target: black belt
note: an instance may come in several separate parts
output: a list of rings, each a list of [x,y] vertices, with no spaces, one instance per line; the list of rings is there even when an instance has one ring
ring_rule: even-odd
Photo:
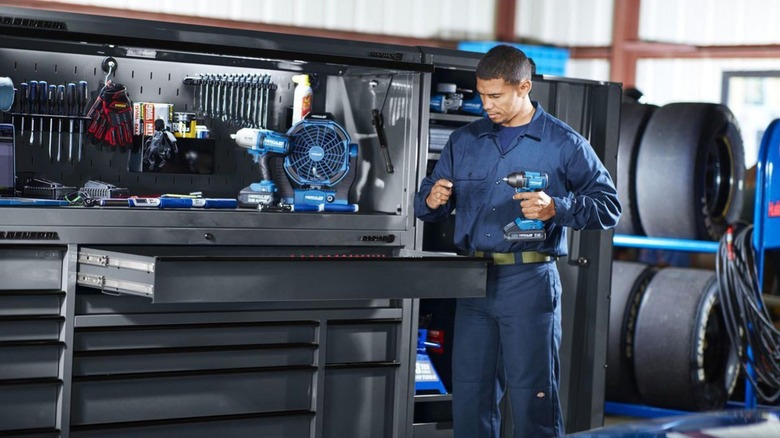
[[[514,265],[549,262],[557,260],[557,257],[533,251],[529,251],[514,253],[500,253],[494,252],[474,251],[472,256],[487,258],[491,258],[496,265]]]

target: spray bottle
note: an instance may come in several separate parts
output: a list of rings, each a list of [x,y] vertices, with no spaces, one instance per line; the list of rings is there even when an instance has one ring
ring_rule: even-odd
[[[303,74],[293,76],[292,81],[297,84],[294,93],[292,124],[294,125],[300,121],[311,112],[312,106],[312,98],[313,94],[310,82],[309,75]]]

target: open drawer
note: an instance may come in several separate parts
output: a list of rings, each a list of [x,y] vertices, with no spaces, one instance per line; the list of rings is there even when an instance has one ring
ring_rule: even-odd
[[[140,246],[116,248],[80,247],[78,254],[77,284],[86,287],[100,289],[108,293],[127,294],[149,297],[156,303],[259,302],[268,301],[465,297],[484,296],[488,261],[478,258],[412,251],[395,248],[301,248],[190,247]]]

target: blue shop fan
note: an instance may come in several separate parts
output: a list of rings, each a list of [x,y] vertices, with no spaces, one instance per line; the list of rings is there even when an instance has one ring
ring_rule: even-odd
[[[289,150],[284,159],[284,170],[295,185],[293,199],[283,199],[284,203],[291,205],[294,211],[341,211],[352,212],[357,211],[357,205],[348,203],[347,198],[340,194],[333,188],[346,177],[349,172],[350,160],[357,156],[357,144],[352,144],[348,133],[334,121],[313,115],[294,125],[286,134],[290,143]]]

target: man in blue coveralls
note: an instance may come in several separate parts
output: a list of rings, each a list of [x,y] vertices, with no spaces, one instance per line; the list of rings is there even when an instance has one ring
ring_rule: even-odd
[[[473,122],[453,132],[430,176],[424,179],[415,198],[415,215],[423,221],[441,221],[456,209],[454,243],[466,254],[489,257],[494,261],[489,268],[485,298],[458,299],[455,318],[453,357],[453,417],[455,438],[497,438],[500,432],[499,401],[508,388],[514,423],[514,436],[528,438],[559,437],[565,433],[558,391],[559,379],[559,348],[561,335],[560,278],[554,260],[567,254],[566,226],[576,229],[606,229],[616,226],[621,210],[613,181],[587,140],[561,121],[545,112],[540,103],[530,100],[532,64],[521,50],[501,44],[485,54],[476,68],[477,89],[488,117]],[[524,218],[544,221],[545,241],[506,241],[503,235],[503,227],[516,218],[521,208]],[[546,173],[550,180],[545,190],[518,193],[501,179],[518,171]]]

